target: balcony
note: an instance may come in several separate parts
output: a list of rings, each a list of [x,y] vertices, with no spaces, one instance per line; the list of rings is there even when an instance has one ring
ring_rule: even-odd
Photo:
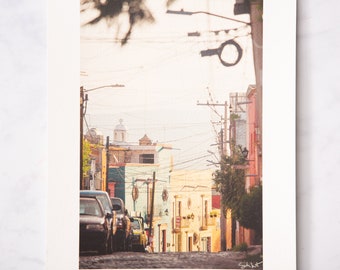
[[[175,222],[174,231],[175,233],[179,233],[183,228],[189,228],[192,221],[192,219],[187,217],[188,216],[176,216],[175,218]]]
[[[181,224],[181,228],[189,228],[191,221],[191,219],[187,219],[187,217],[182,217]]]
[[[201,225],[200,230],[208,230],[208,227],[211,226],[216,226],[216,221],[217,217],[211,217],[209,216],[203,219],[202,227]]]
[[[217,220],[216,222],[217,218],[218,217],[208,217],[208,223],[207,221],[208,226],[216,226]]]

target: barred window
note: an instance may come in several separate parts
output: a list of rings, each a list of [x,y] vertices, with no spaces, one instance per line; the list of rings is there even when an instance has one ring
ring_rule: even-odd
[[[144,163],[150,164],[154,164],[154,154],[141,154],[139,157],[139,163],[143,163],[146,164]]]

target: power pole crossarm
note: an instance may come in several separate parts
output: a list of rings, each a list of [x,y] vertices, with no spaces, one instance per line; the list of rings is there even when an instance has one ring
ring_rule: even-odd
[[[197,105],[201,105],[212,106],[226,106],[226,101],[224,104],[220,103],[211,103],[207,102],[205,103],[201,103],[197,102]]]

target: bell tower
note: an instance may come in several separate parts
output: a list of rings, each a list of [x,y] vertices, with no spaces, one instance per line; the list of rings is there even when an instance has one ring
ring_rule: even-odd
[[[127,138],[127,132],[125,126],[123,124],[123,119],[119,119],[119,124],[115,127],[113,136],[114,138],[114,142],[117,143],[125,143]]]

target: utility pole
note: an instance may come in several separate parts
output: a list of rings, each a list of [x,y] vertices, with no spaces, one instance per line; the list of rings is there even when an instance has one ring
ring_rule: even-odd
[[[228,153],[227,148],[228,138],[227,134],[229,133],[227,133],[228,127],[227,123],[228,117],[228,108],[227,101],[225,101],[224,108],[224,131],[225,129],[224,136],[224,143],[225,147],[224,148],[226,157]]]
[[[85,92],[83,86],[81,86],[80,89],[80,190],[84,189],[83,176],[83,127],[84,109],[84,103],[87,102],[88,98],[87,93],[85,96],[84,93]]]
[[[155,185],[156,179],[155,174],[156,176],[155,172],[153,172],[152,187],[152,192],[151,203],[150,220],[149,231],[149,235],[150,235],[152,240],[151,245],[153,249],[153,227],[152,229],[153,221],[154,204],[155,189]]]
[[[80,184],[80,190],[84,189],[83,188],[82,182],[83,176],[83,112],[84,104],[83,106],[84,100],[84,93],[82,85],[80,88],[80,178],[79,176]]]
[[[223,157],[227,155],[227,144],[228,140],[227,135],[227,115],[228,107],[227,102],[226,100],[224,104],[216,103],[208,103],[210,102],[204,103],[197,103],[197,105],[214,106],[224,106],[224,122],[223,120],[224,127],[224,131],[223,133],[223,128],[221,128],[220,137],[220,146],[221,162]],[[226,215],[224,206],[222,204],[222,200],[220,200],[220,228],[221,232],[220,243],[221,251],[226,251],[226,219],[225,215]]]
[[[109,155],[110,157],[109,152],[109,136],[107,136],[106,141],[106,176],[105,187],[105,191],[109,193],[110,195],[108,187],[109,173]]]
[[[222,202],[222,194],[220,194],[220,224],[221,236],[220,243],[221,251],[226,251],[226,242],[227,238],[226,237],[226,216],[225,208]],[[221,127],[221,135],[220,133],[221,141],[221,154],[222,152],[221,159],[221,170],[222,168],[222,161],[224,150],[224,146],[223,148],[224,143],[223,139],[224,139],[223,133],[223,129]],[[226,131],[225,133],[227,133]]]

